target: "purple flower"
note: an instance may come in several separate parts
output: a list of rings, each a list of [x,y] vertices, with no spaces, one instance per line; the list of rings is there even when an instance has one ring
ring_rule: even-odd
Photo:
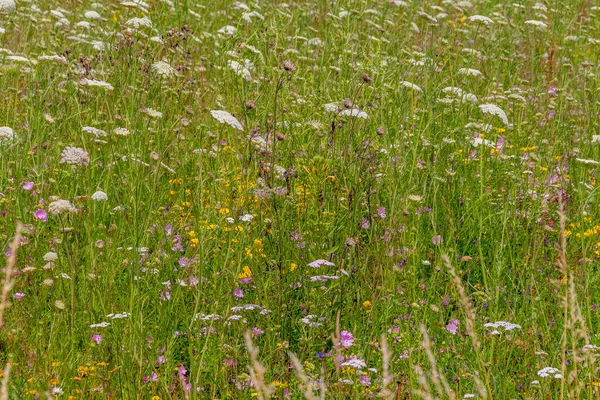
[[[360,220],[362,221],[361,222],[360,225],[362,229],[368,229],[370,226],[370,221],[364,218]]]
[[[454,335],[456,335],[458,331],[458,329],[459,321],[456,319],[451,319],[448,325],[445,326],[446,330],[447,330]]]
[[[244,296],[243,292],[240,288],[236,288],[234,291],[234,296],[238,298],[243,298]]]
[[[377,211],[378,216],[381,218],[385,218],[386,216],[386,211],[385,207],[379,207]]]
[[[359,380],[361,385],[365,386],[369,386],[371,385],[371,381],[369,376],[365,375],[362,375]]]
[[[340,340],[341,344],[343,347],[348,348],[352,346],[354,342],[354,338],[351,332],[344,330],[340,332]]]
[[[20,293],[16,293],[12,296],[16,299],[20,299],[24,297],[26,295],[23,293],[18,292]]]
[[[252,330],[254,335],[256,336],[264,334],[264,330],[262,330],[257,327],[253,327]]]
[[[27,191],[31,191],[32,190],[34,186],[34,182],[26,182],[23,186],[22,188]]]
[[[102,336],[98,334],[93,334],[91,337],[92,340],[94,341],[99,345],[102,341]]]
[[[42,221],[43,222],[47,222],[47,213],[46,211],[42,209],[38,209],[34,214],[34,218]]]
[[[443,239],[441,235],[437,235],[432,238],[432,242],[434,245],[438,245],[442,243],[443,243]]]

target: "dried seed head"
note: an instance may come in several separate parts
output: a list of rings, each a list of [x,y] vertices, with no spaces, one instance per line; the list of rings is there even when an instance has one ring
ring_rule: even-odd
[[[291,61],[287,60],[284,60],[282,64],[283,69],[289,72],[294,72],[296,71],[296,67]]]
[[[368,84],[373,82],[373,78],[371,78],[368,74],[364,73],[361,77],[363,81],[364,82]]]
[[[256,108],[256,104],[250,101],[248,101],[245,103],[245,107],[247,110],[251,110]]]
[[[343,102],[343,106],[347,109],[349,109],[353,107],[353,105],[350,99],[349,98],[345,98]]]
[[[379,126],[376,130],[377,135],[381,136],[385,135],[385,131],[383,127]]]
[[[282,141],[286,140],[286,135],[280,132],[276,132],[275,135],[275,137],[278,139],[276,140]]]

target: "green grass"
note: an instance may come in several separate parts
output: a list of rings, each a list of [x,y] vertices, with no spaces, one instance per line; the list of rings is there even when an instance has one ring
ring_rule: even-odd
[[[274,383],[274,398],[304,398],[300,380],[295,373],[287,351],[299,357],[310,380],[322,380],[329,398],[377,397],[383,386],[381,335],[385,333],[391,355],[389,398],[419,398],[420,380],[433,374],[420,326],[426,327],[437,366],[457,398],[478,393],[475,376],[480,376],[488,398],[599,398],[599,381],[593,360],[581,347],[598,342],[600,218],[597,178],[600,156],[598,50],[600,10],[591,1],[499,2],[408,1],[404,7],[388,0],[248,2],[246,11],[230,1],[154,1],[135,7],[107,1],[93,5],[48,0],[34,3],[19,0],[16,12],[0,16],[0,125],[15,130],[13,139],[0,139],[0,242],[7,253],[18,221],[25,225],[10,302],[0,333],[0,366],[10,363],[9,398],[154,398],[243,399],[262,396],[251,383],[244,333],[251,329],[269,384]],[[474,309],[474,330],[481,345],[478,351],[467,331],[468,314],[442,255],[448,255]],[[560,256],[559,201],[565,202],[567,276],[556,266]],[[90,163],[76,167],[60,161],[67,145],[86,150]],[[78,211],[52,215],[49,204],[58,198],[71,201]],[[215,109],[229,112],[244,126],[241,131],[210,116]],[[522,327],[495,335],[483,324],[505,320]],[[337,317],[340,329],[352,333],[355,342],[348,348],[335,345]],[[160,77],[151,66],[162,59],[174,68],[173,76]],[[506,113],[508,124],[478,106],[493,103]],[[555,366],[565,378],[539,377],[538,370]],[[366,369],[338,366],[352,356],[365,361]],[[133,29],[129,20],[147,16],[153,26]],[[345,98],[348,107],[363,110],[368,119],[343,114]],[[85,85],[84,79],[108,82],[113,89]],[[307,267],[318,258],[330,261],[335,266]],[[468,19],[476,14],[492,18],[491,25]],[[249,66],[246,79],[230,61]],[[98,190],[107,193],[107,202],[90,198]],[[82,128],[94,127],[108,133],[97,137]],[[458,87],[477,102],[443,88]],[[47,211],[47,222],[33,216],[38,208]],[[38,60],[51,54],[63,57],[64,62]],[[163,113],[158,119],[142,111],[146,107]],[[237,28],[232,35],[217,32],[227,25]],[[479,70],[479,77],[460,72],[465,68]],[[52,251],[58,258],[49,264],[43,257]],[[129,136],[115,134],[116,128],[128,128]],[[250,310],[231,309],[249,304],[260,306]],[[92,9],[104,19],[84,17]],[[545,29],[525,22],[544,21]],[[10,55],[27,57],[28,62],[11,59]],[[286,59],[297,69],[284,70]],[[434,25],[420,11],[438,19]],[[333,102],[339,110],[325,110]]]

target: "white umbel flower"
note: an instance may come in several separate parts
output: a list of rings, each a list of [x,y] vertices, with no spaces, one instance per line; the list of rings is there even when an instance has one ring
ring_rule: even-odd
[[[494,115],[500,118],[505,125],[509,125],[509,122],[506,113],[499,107],[493,104],[482,104],[478,106],[483,113]]]
[[[16,5],[14,0],[0,0],[0,12],[11,13],[15,12],[16,10]]]
[[[237,30],[234,26],[227,25],[217,31],[218,34],[222,36],[233,36],[236,34]]]
[[[13,140],[17,137],[16,136],[12,128],[5,126],[1,127],[0,128],[0,146]]]
[[[524,22],[526,23],[525,24],[533,26],[537,28],[544,29],[545,29],[549,26],[547,24],[541,21],[535,20],[528,20]]]
[[[145,27],[149,28],[152,27],[152,21],[146,17],[142,17],[144,18],[133,18],[128,20],[125,24],[136,29],[140,27]]]
[[[55,215],[59,215],[68,212],[77,212],[77,210],[71,202],[67,200],[61,200],[63,199],[55,201],[54,201],[49,204],[48,210],[50,214]]]
[[[422,89],[418,86],[410,82],[406,81],[401,81],[400,84],[402,86],[409,88],[418,92],[422,92]]]
[[[98,20],[102,18],[101,17],[99,13],[95,11],[88,11],[84,13],[84,17],[88,19],[94,20]]]
[[[353,108],[355,109],[346,109],[341,112],[340,115],[345,116],[350,116],[359,118],[366,119],[368,118],[368,114],[363,111],[359,109]]]
[[[149,117],[159,119],[163,117],[163,113],[154,109],[150,108],[143,108],[139,110],[141,112],[149,116]]]
[[[241,123],[232,115],[229,112],[221,110],[212,110],[211,115],[221,123],[225,123],[238,130],[239,130],[243,131],[244,129]]]
[[[469,21],[482,23],[488,25],[493,24],[494,22],[492,19],[486,16],[476,15],[475,15],[468,17]]]
[[[89,155],[84,149],[70,146],[67,146],[61,154],[61,158],[60,163],[65,163],[70,165],[79,166],[87,166],[90,160]]]
[[[122,127],[118,127],[120,128],[117,128],[113,131],[115,135],[122,136],[129,136],[130,134],[130,133],[129,129]]]
[[[107,201],[108,199],[108,197],[106,193],[100,190],[92,194],[91,199],[97,201]]]
[[[163,78],[168,78],[174,75],[175,73],[175,69],[170,65],[166,62],[162,61],[158,61],[158,62],[153,63],[151,67],[151,71],[156,74]]]
[[[103,81],[84,78],[82,78],[79,82],[80,85],[86,86],[99,87],[107,89],[112,91],[114,88],[110,83]]]
[[[39,62],[40,61],[53,61],[61,64],[68,65],[68,62],[65,57],[60,56],[55,54],[56,55],[43,55],[38,57]]]
[[[482,74],[479,70],[470,68],[462,68],[457,71],[460,73],[460,74],[470,76],[481,76]]]

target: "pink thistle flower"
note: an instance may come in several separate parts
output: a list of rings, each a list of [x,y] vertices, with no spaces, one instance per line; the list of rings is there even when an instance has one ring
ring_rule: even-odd
[[[32,190],[34,186],[34,182],[26,182],[23,186],[22,188],[27,191],[31,191]]]
[[[238,298],[243,298],[244,296],[243,292],[240,288],[236,288],[234,291],[234,296]]]

